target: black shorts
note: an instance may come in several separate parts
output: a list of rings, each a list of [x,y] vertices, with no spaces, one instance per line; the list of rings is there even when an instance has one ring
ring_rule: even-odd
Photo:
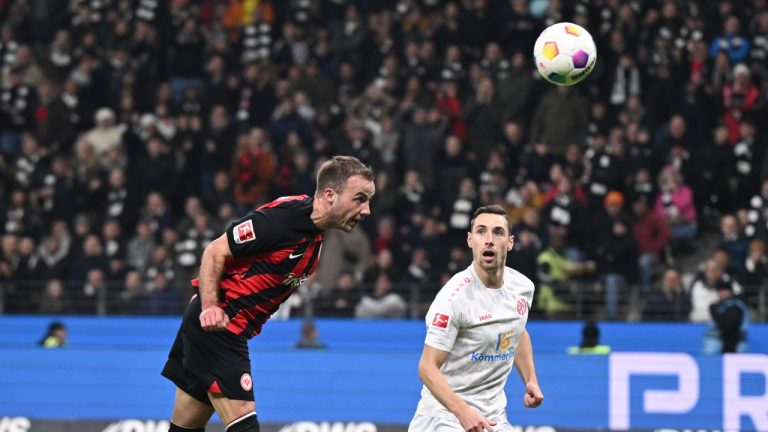
[[[202,402],[211,405],[207,392],[217,393],[231,399],[254,401],[253,385],[247,339],[227,331],[207,332],[201,328],[199,318],[201,307],[199,296],[196,296],[186,308],[181,325],[161,375],[171,380],[180,389]]]

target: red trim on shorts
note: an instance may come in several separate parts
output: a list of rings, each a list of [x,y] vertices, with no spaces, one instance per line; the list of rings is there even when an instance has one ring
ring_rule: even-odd
[[[222,394],[222,392],[217,382],[218,381],[213,381],[213,382],[209,388],[208,391],[212,393],[218,394]]]

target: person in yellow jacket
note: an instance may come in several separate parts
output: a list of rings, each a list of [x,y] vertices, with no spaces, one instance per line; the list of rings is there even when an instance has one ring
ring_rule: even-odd
[[[48,330],[45,336],[40,340],[39,345],[45,348],[57,348],[64,347],[67,343],[67,329],[63,323],[59,322],[52,322],[49,326]]]
[[[597,324],[591,321],[587,321],[582,330],[582,339],[579,346],[572,346],[567,349],[567,354],[596,354],[600,355],[609,354],[611,350],[610,346],[599,344],[599,339],[600,333]]]
[[[574,287],[570,283],[572,278],[594,272],[594,262],[589,261],[583,262],[576,262],[567,257],[564,252],[565,240],[563,233],[550,232],[549,247],[540,253],[537,258],[537,267],[540,284],[537,288],[537,299],[536,306],[543,314],[550,318],[560,318],[573,312],[578,300]]]

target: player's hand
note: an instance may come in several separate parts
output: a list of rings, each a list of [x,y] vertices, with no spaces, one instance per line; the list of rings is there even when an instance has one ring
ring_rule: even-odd
[[[524,398],[524,406],[527,408],[536,408],[542,404],[544,397],[537,383],[529,382],[526,386],[526,390]]]
[[[488,419],[475,409],[467,405],[467,409],[460,413],[457,417],[461,424],[465,432],[494,432],[493,426],[497,423]]]
[[[204,331],[221,331],[225,329],[229,322],[229,319],[226,313],[219,306],[211,306],[202,311],[199,317],[201,326]]]

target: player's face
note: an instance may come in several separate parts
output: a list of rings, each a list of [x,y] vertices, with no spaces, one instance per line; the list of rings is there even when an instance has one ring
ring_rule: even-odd
[[[501,268],[505,265],[507,254],[512,248],[514,244],[514,237],[510,235],[506,219],[503,215],[485,213],[477,216],[471,231],[468,235],[468,245],[472,249],[473,259],[482,268],[489,271],[493,271]]]
[[[349,178],[344,189],[340,194],[336,194],[335,198],[330,207],[330,214],[337,228],[347,232],[352,231],[363,219],[371,214],[370,205],[370,201],[375,192],[375,186],[373,182],[361,176],[356,175]]]

